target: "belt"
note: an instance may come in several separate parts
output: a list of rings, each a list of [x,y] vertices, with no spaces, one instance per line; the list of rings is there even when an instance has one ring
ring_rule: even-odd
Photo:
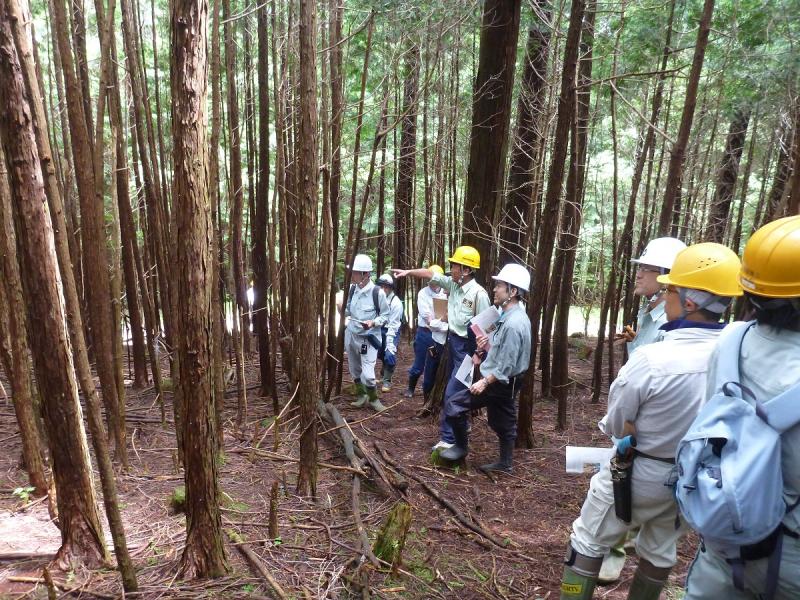
[[[675,458],[669,458],[659,457],[647,454],[635,448],[632,448],[634,454],[641,457],[658,461],[670,464],[675,464]]]

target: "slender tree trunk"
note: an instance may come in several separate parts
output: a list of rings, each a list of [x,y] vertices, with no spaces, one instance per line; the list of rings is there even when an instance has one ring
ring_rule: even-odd
[[[206,54],[208,6],[206,0],[175,0],[171,5],[171,92],[173,100],[172,123],[174,155],[173,197],[176,227],[182,240],[177,249],[177,261],[174,279],[177,285],[178,345],[178,360],[180,396],[184,408],[183,433],[187,526],[186,545],[182,556],[180,570],[185,577],[219,577],[226,571],[221,522],[216,454],[217,447],[212,378],[212,330],[211,297],[214,292],[211,249],[213,232],[207,186],[206,100],[207,82],[207,59]]]
[[[398,268],[409,268],[413,266],[414,258],[412,254],[412,210],[414,203],[416,172],[416,142],[420,64],[420,50],[418,44],[412,44],[406,53],[406,76],[404,84],[403,105],[403,117],[401,121],[400,154],[397,164],[397,185],[394,206],[394,247],[393,264]],[[398,279],[395,291],[399,298],[404,298],[406,283],[404,279]]]
[[[714,0],[705,0],[701,17],[699,23],[692,66],[687,83],[683,110],[678,134],[670,152],[670,159],[663,204],[661,208],[658,231],[661,236],[670,235],[674,208],[681,194],[686,147],[688,142],[694,115],[697,93],[704,60],[705,52],[709,37],[714,6]]]
[[[500,225],[499,264],[524,261],[527,256],[527,242],[529,238],[531,206],[534,200],[534,168],[538,161],[538,150],[541,144],[542,132],[542,117],[547,87],[547,63],[550,39],[550,31],[547,24],[540,24],[529,29],[525,63],[517,109],[517,125],[510,160],[507,196]]]
[[[750,115],[750,107],[743,107],[737,110],[730,124],[726,140],[725,149],[718,173],[717,184],[710,211],[707,221],[707,227],[705,237],[708,241],[722,242],[730,216],[730,210],[741,158],[743,151]]]
[[[572,301],[574,268],[581,222],[587,157],[590,93],[596,5],[594,0],[588,0],[581,35],[581,54],[579,72],[579,91],[577,95],[577,112],[571,137],[571,165],[566,187],[565,208],[556,260],[562,255],[563,270],[555,271],[553,277],[559,289],[553,344],[552,387],[558,408],[556,428],[562,432],[567,426],[567,403],[569,388],[569,360],[568,331],[569,309]],[[624,25],[624,11],[619,28]]]
[[[55,176],[43,105],[32,58],[32,39],[22,29],[23,24],[31,23],[30,18],[16,2],[8,2],[12,32],[22,64],[22,74],[27,95],[32,101],[30,105],[32,121],[40,164],[43,168],[43,186],[53,224],[55,249],[63,282],[64,307],[71,340],[76,373],[85,398],[93,445],[102,483],[104,504],[124,589],[130,592],[137,590],[135,574],[128,551],[117,497],[115,477],[106,441],[107,437],[103,424],[100,403],[90,369],[76,287],[70,262],[62,200]],[[60,482],[56,476],[57,488]]]
[[[494,270],[496,249],[493,242],[495,230],[502,206],[504,173],[510,125],[511,107],[521,8],[521,0],[487,0],[484,4],[478,69],[473,92],[473,110],[466,190],[464,202],[464,218],[462,243],[476,247],[481,256],[483,272],[491,274]]]
[[[28,335],[24,319],[25,311],[20,275],[16,255],[16,239],[12,221],[11,192],[8,185],[5,156],[0,143],[0,236],[0,275],[0,359],[11,386],[13,405],[20,431],[23,461],[36,497],[47,495],[48,489],[38,423],[36,392],[31,374]]]
[[[298,381],[298,400],[300,408],[300,464],[297,483],[297,493],[316,497],[317,467],[317,363],[313,360],[308,361],[308,351],[316,346],[317,322],[305,315],[303,299],[316,298],[317,264],[316,231],[316,216],[319,192],[317,156],[318,151],[317,112],[316,37],[316,3],[303,1],[300,8],[299,33],[300,78],[299,85],[300,119],[297,148],[297,160],[301,182],[298,190],[299,194],[297,273],[294,278],[294,302],[296,319],[294,325],[294,360],[297,371],[304,374]]]
[[[36,379],[42,396],[44,420],[51,446],[62,543],[56,556],[56,563],[66,571],[75,562],[97,567],[107,562],[102,531],[96,507],[92,471],[75,378],[52,224],[48,208],[30,101],[11,31],[12,14],[9,0],[0,0],[0,97],[0,111],[6,118],[0,120],[0,131],[8,165],[21,274],[25,296],[38,301],[25,303],[28,323],[34,323],[42,334],[30,337]]]

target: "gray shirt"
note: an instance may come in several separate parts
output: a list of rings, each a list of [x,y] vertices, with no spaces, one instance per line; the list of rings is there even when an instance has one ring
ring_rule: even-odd
[[[659,328],[667,322],[665,310],[665,302],[661,301],[649,311],[647,303],[640,309],[637,318],[637,334],[634,340],[627,345],[629,356],[633,354],[636,350],[646,345],[659,341],[663,338],[663,333]]]
[[[378,303],[380,311],[376,312],[373,297],[373,289],[376,285],[370,280],[362,289],[356,285],[352,297],[348,303],[345,314],[350,317],[346,329],[355,335],[370,335],[380,337],[381,327],[387,322],[389,315],[389,308],[385,293],[379,289],[378,294]],[[373,326],[371,330],[365,330],[360,321],[373,320]]]
[[[502,383],[508,383],[510,378],[520,375],[529,369],[531,342],[531,325],[524,306],[520,303],[507,310],[504,310],[497,324],[497,329],[492,333],[489,341],[491,346],[484,361],[480,364],[480,370],[483,377],[493,376]]]

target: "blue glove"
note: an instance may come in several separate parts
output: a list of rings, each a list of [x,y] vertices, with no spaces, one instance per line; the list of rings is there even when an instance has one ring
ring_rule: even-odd
[[[629,435],[617,440],[616,441],[616,448],[617,454],[621,456],[625,456],[631,452],[636,445],[636,439],[633,435]]]
[[[384,361],[383,359],[384,364],[390,367],[394,367],[396,364],[396,359],[395,354],[391,352],[387,348],[384,355]]]

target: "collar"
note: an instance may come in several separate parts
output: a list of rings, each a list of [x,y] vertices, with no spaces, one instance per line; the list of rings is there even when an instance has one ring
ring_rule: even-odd
[[[709,323],[696,321],[692,321],[684,319],[675,319],[677,320],[670,321],[661,326],[659,329],[663,331],[667,332],[679,329],[691,328],[695,328],[717,330],[722,330],[726,325],[723,323]]]
[[[476,280],[473,278],[467,282],[462,285],[458,286],[464,293],[468,292],[468,291],[474,287],[474,286],[479,285]]]
[[[499,321],[504,321],[508,315],[512,314],[517,310],[520,308],[520,303],[518,302],[510,308],[508,309],[503,309],[501,312]]]
[[[661,301],[648,311],[647,310],[647,305],[644,306],[645,311],[645,315],[649,315],[653,321],[657,321],[665,315],[665,302]]]

